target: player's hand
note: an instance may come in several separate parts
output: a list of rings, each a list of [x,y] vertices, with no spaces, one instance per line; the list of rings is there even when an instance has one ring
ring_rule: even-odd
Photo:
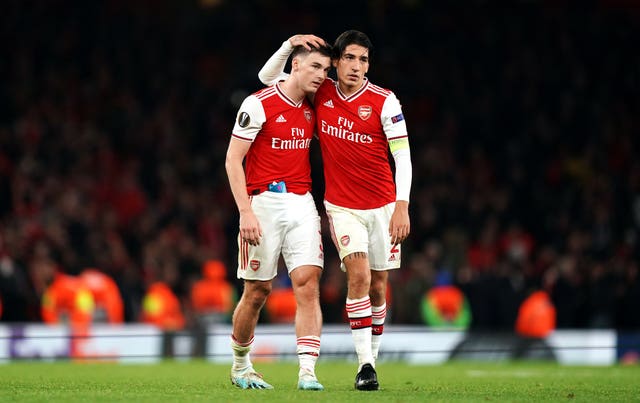
[[[410,232],[410,222],[408,210],[408,202],[404,201],[397,201],[395,207],[394,211],[391,217],[389,227],[389,232],[391,239],[391,243],[395,246],[403,242],[408,236]]]
[[[255,246],[259,245],[262,236],[262,232],[260,224],[257,218],[252,210],[240,213],[240,234],[241,240],[249,243],[250,245]]]
[[[302,46],[308,50],[309,50],[313,47],[317,48],[322,46],[326,46],[326,42],[321,38],[317,36],[310,34],[297,34],[288,39],[292,46]]]

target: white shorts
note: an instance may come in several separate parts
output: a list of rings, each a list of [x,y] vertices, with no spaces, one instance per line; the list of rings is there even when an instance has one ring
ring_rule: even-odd
[[[395,207],[395,202],[386,205],[376,209],[360,210],[340,207],[324,201],[325,207],[330,224],[332,240],[336,246],[341,262],[347,256],[356,252],[363,252],[368,254],[369,263],[372,270],[386,270],[399,268],[401,263],[401,250],[400,245],[392,246],[389,231],[389,223]],[[343,263],[341,270],[345,270]]]
[[[321,234],[320,218],[312,195],[308,192],[303,195],[292,193],[279,193],[266,191],[251,197],[251,206],[260,223],[262,230],[262,237],[259,246],[251,246],[238,235],[238,241],[239,251],[237,277],[241,279],[266,281],[276,278],[280,254],[283,258],[289,273],[298,266],[311,265],[323,267],[324,258]]]

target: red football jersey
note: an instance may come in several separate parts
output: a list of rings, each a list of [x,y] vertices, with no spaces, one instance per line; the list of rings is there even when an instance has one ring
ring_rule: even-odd
[[[338,206],[356,209],[370,209],[380,207],[396,200],[395,185],[389,159],[388,141],[408,136],[400,104],[393,92],[372,84],[367,80],[359,91],[349,96],[342,94],[334,80],[326,79],[316,94],[314,101],[317,119],[317,127],[323,158],[325,185],[325,200]]]
[[[309,149],[315,126],[315,116],[312,107],[306,98],[301,103],[296,103],[291,99],[276,84],[258,91],[246,98],[239,109],[232,136],[240,140],[253,142],[245,158],[245,169],[248,194],[253,194],[255,190],[265,191],[271,182],[285,181],[288,192],[303,194],[311,189]]]

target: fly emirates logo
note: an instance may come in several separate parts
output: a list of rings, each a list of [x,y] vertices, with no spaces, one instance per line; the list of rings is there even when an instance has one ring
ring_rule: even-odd
[[[271,143],[272,149],[284,150],[307,149],[310,147],[311,138],[305,138],[304,133],[305,133],[304,129],[295,127],[291,129],[291,139],[285,139],[273,137]]]
[[[330,136],[357,143],[365,144],[372,143],[372,136],[353,131],[354,122],[342,117],[338,117],[337,126],[332,125],[323,120],[321,122],[321,132]]]

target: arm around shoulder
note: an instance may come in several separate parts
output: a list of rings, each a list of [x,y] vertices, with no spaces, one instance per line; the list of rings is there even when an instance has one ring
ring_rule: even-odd
[[[294,48],[290,41],[286,40],[282,44],[280,48],[270,57],[258,73],[258,77],[263,84],[268,85],[272,85],[285,78],[289,75],[284,72],[286,63]]]

